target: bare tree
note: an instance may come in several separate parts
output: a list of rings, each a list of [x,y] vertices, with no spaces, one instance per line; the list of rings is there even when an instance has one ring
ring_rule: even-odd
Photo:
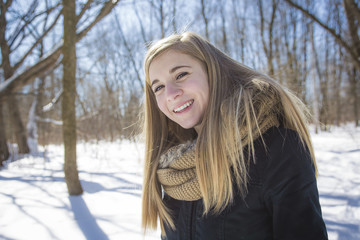
[[[285,0],[289,5],[299,10],[306,16],[311,19],[315,22],[329,34],[333,37],[336,42],[344,48],[346,52],[350,57],[353,63],[356,72],[360,72],[360,40],[359,36],[360,18],[360,9],[358,5],[354,0],[344,0],[342,1],[347,21],[348,29],[348,36],[343,34],[322,20],[309,10],[305,8],[291,0]],[[350,79],[351,88],[351,92],[354,102],[353,106],[353,110],[355,121],[355,125],[359,127],[359,115],[358,111],[359,101],[358,92],[357,88],[358,88],[359,81],[356,77],[359,73],[348,74],[356,79]]]
[[[80,195],[83,191],[79,179],[76,158],[76,117],[75,109],[76,87],[76,24],[75,1],[71,0],[63,0],[64,30],[63,58],[62,62],[63,68],[63,85],[62,108],[63,134],[64,145],[65,155],[64,153],[65,161],[64,168],[66,184],[70,195]]]
[[[200,0],[201,6],[201,14],[204,24],[205,31],[205,35],[206,39],[209,39],[209,20],[207,15],[206,6],[207,6],[205,2],[205,0]]]
[[[10,61],[11,54],[29,38],[31,37],[30,35],[37,31],[30,31],[35,28],[32,24],[37,21],[37,19],[45,15],[45,17],[57,8],[55,7],[50,7],[44,12],[36,12],[38,1],[32,1],[28,9],[25,14],[17,13],[21,16],[18,21],[18,26],[12,30],[10,37],[6,37],[6,31],[12,28],[8,28],[8,22],[6,15],[11,7],[12,1],[9,0],[4,3],[2,0],[0,3],[1,12],[0,31],[0,43],[2,60],[1,63],[5,79],[9,79],[23,64],[27,57],[31,54],[35,47],[44,37],[48,31],[52,29],[57,21],[60,15],[59,13],[53,22],[43,33],[38,36],[34,36],[36,43],[26,51],[22,57],[12,64]],[[18,105],[17,98],[13,95],[9,95],[6,100],[8,108],[8,116],[12,125],[19,150],[19,153],[29,153],[29,148],[27,142],[26,131],[23,123],[22,122]],[[2,128],[5,126],[0,126]]]
[[[143,20],[144,19],[140,16],[136,3],[136,1],[133,1],[133,8],[137,19],[140,26],[141,34],[143,42],[146,43],[148,42],[144,27]]]
[[[222,44],[224,52],[229,53],[228,42],[227,32],[226,25],[226,19],[225,14],[226,16],[225,10],[226,12],[225,8],[222,8],[218,11],[220,11],[221,23],[222,40]],[[218,2],[223,5],[225,5],[225,2],[223,1]]]
[[[332,73],[333,85],[334,97],[332,105],[335,106],[335,122],[337,126],[339,126],[342,118],[341,95],[341,85],[343,81],[344,76],[343,75],[345,69],[343,62],[345,62],[343,49],[339,43],[336,47],[334,57],[333,55]],[[341,17],[340,12],[341,4],[339,0],[334,0],[331,3],[335,8],[333,12],[335,12],[334,17],[335,26],[339,32],[342,32],[342,28],[344,19]]]
[[[155,12],[155,17],[159,24],[161,33],[161,38],[164,38],[165,36],[166,28],[165,24],[166,19],[165,4],[164,0],[150,0],[150,4]]]
[[[176,19],[177,0],[168,1],[164,0],[149,0],[149,3],[151,7],[153,16],[154,16],[158,26],[159,26],[161,35],[160,36],[162,39],[169,31],[176,32],[177,32]],[[138,21],[142,23],[142,21],[138,20]],[[151,22],[151,18],[150,16],[150,20]],[[150,38],[152,38],[151,35]]]
[[[351,37],[352,43],[352,50],[354,53],[354,57],[356,57],[355,65],[353,69],[353,74],[349,75],[352,76],[350,80],[352,92],[354,103],[353,107],[355,118],[355,125],[360,127],[359,120],[359,113],[358,108],[359,104],[358,87],[359,83],[360,63],[360,40],[359,36],[360,20],[360,9],[354,0],[343,0],[343,3],[346,15],[349,31]]]
[[[333,102],[331,105],[335,106],[334,110],[335,110],[334,116],[335,115],[334,119],[337,126],[339,126],[341,121],[341,111],[342,113],[341,106],[341,94],[340,96],[341,89],[341,85],[343,77],[343,71],[344,69],[343,64],[340,63],[343,61],[343,55],[342,51],[340,47],[337,47],[336,51],[339,57],[338,58],[334,57],[333,59],[332,68],[333,93],[334,92]]]
[[[59,1],[50,7],[45,0],[46,10],[40,10],[35,15],[35,11],[39,5],[38,0],[34,0],[25,14],[20,20],[19,28],[6,28],[6,14],[11,6],[12,0],[5,1],[1,1],[0,41],[2,56],[2,61],[1,66],[4,71],[4,81],[0,83],[0,101],[1,105],[5,100],[9,103],[11,111],[10,112],[11,122],[17,126],[16,130],[18,141],[20,152],[28,152],[25,130],[20,124],[21,120],[14,96],[14,92],[33,81],[36,78],[47,74],[58,65],[62,51],[63,42],[61,40],[36,63],[25,68],[24,63],[30,59],[34,60],[32,55],[34,51],[55,27],[59,21],[61,14],[61,2]],[[82,7],[79,14],[76,18],[77,28],[76,42],[80,41],[90,30],[114,8],[118,1],[109,0],[102,3],[96,3],[92,0],[88,0]],[[21,46],[29,46],[27,50],[18,54],[17,62],[10,64],[11,55]],[[35,25],[44,24],[43,32],[37,33]],[[1,139],[0,144],[6,142],[5,135],[1,135]],[[14,31],[6,34],[9,38],[5,39],[5,31]],[[6,144],[1,146],[1,150],[6,148]],[[6,132],[2,130],[0,134]],[[5,127],[2,124],[0,128]],[[49,14],[52,14],[50,18]]]
[[[284,55],[286,59],[285,70],[284,70],[286,82],[289,88],[293,91],[299,96],[301,96],[301,86],[299,73],[298,68],[298,59],[297,52],[298,44],[297,40],[298,32],[298,23],[296,20],[297,17],[295,11],[288,11],[284,9],[282,17],[284,21],[282,31],[284,48],[285,50]]]
[[[315,69],[314,68],[313,75],[313,93],[314,91],[313,98],[313,109],[315,118],[316,132],[318,128],[319,127],[318,123],[320,122],[320,110],[318,92],[316,81],[316,73],[320,82],[323,77],[323,75],[321,70],[319,61],[318,52],[315,44],[314,27],[315,26],[311,26],[310,30],[311,36],[311,43],[313,55],[313,65]]]
[[[358,89],[357,90],[359,78],[359,73],[358,69],[354,66],[347,76],[349,76],[350,84],[350,91],[353,97],[353,108],[355,120],[355,124],[357,127],[360,126],[359,121],[359,113],[358,108],[359,104]]]
[[[236,56],[237,60],[238,58],[243,64],[245,60],[245,44],[246,34],[245,34],[247,30],[246,25],[247,27],[247,19],[245,15],[247,11],[248,5],[248,1],[244,1],[242,2],[243,6],[239,6],[239,1],[235,0],[232,0],[233,25],[233,29],[229,29],[236,34],[234,34],[234,38],[232,41],[234,44],[232,51],[236,52],[235,56]]]
[[[63,43],[61,40],[59,43],[54,46],[54,49],[46,53],[45,56],[33,65],[21,71],[7,79],[2,83],[0,85],[0,102],[3,97],[11,94],[18,89],[24,86],[34,80],[34,78],[42,75],[48,72],[55,67],[58,61],[61,54]],[[107,16],[119,1],[109,0],[104,2],[101,8],[93,19],[77,26],[78,31],[76,39],[77,43],[78,42],[85,37],[88,32],[100,21],[106,16]],[[87,10],[89,10],[91,4],[94,0],[88,0],[79,14],[77,18],[78,22]]]
[[[330,52],[329,54],[330,45],[329,38],[327,34],[325,37],[325,57],[324,55],[325,61],[325,66],[322,70],[322,77],[319,78],[320,82],[320,90],[322,98],[320,110],[320,120],[322,123],[323,130],[327,130],[329,122],[329,70],[329,64]]]
[[[6,135],[4,127],[0,127],[0,166],[2,166],[4,161],[9,158],[9,152],[6,141]],[[3,108],[1,103],[0,105],[0,126],[4,126],[3,113]]]
[[[267,58],[267,66],[268,74],[273,77],[274,73],[273,58],[274,58],[273,53],[273,41],[274,43],[273,34],[274,22],[276,17],[276,13],[278,5],[278,3],[276,0],[272,0],[272,4],[271,8],[270,19],[268,26],[268,39],[265,39],[265,22],[267,22],[265,19],[263,5],[263,0],[258,0],[259,9],[260,17],[260,23],[261,33],[260,31],[263,46],[265,54]]]
[[[172,19],[171,23],[172,21],[173,32],[175,33],[177,32],[176,19],[176,14],[177,4],[177,0],[173,0],[172,13]]]
[[[129,57],[130,61],[135,73],[136,73],[136,77],[142,89],[144,86],[142,78],[140,76],[140,71],[137,66],[136,64],[136,60],[134,57],[133,52],[123,32],[119,19],[115,13],[115,20],[118,32],[123,41],[123,43],[129,55]],[[162,33],[163,35],[163,32]]]
[[[360,10],[357,6],[354,0],[343,0],[345,10],[352,39],[352,43],[345,41],[346,37],[341,35],[333,28],[329,26],[308,10],[301,6],[295,3],[291,0],[285,0],[288,4],[294,7],[299,10],[308,17],[318,24],[324,29],[332,36],[333,36],[338,43],[346,50],[351,57],[353,61],[356,68],[360,69],[360,60],[359,55],[360,57],[359,38],[358,33],[356,29],[358,29],[360,24],[358,18],[352,17],[353,16],[357,16],[360,14]]]

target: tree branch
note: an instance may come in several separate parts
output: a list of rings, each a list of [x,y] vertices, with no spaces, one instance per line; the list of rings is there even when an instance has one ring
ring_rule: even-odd
[[[42,58],[39,62],[32,66],[17,74],[15,74],[0,84],[0,101],[6,96],[10,94],[16,90],[24,86],[32,81],[37,77],[48,71],[56,66],[59,58],[61,54],[63,45],[63,40],[56,46],[55,46],[54,50],[50,52]],[[108,14],[111,12],[111,11],[119,1],[108,0],[104,5],[98,15],[95,19],[89,26],[79,33],[78,32],[76,42],[81,40],[91,29],[93,27]]]
[[[268,51],[267,46],[265,41],[264,32],[264,16],[263,11],[262,0],[258,0],[259,9],[260,17],[260,30],[261,38],[264,50],[266,56],[268,57]]]
[[[354,0],[344,0],[343,2],[345,6],[345,4],[349,5],[350,8],[352,12],[357,19],[358,23],[360,23],[360,9],[357,5]]]
[[[137,68],[136,63],[133,56],[132,51],[126,39],[121,27],[120,23],[116,14],[115,15],[115,21],[120,34],[123,39],[124,44],[130,56],[130,60],[132,64],[138,80],[142,89],[144,88],[143,82],[139,74],[139,72]]]
[[[81,11],[77,17],[77,18],[76,22],[78,23],[83,15],[85,14],[86,10],[87,10],[89,9],[91,4],[93,1],[94,0],[88,0],[84,6],[81,10]]]
[[[348,44],[341,36],[341,35],[336,33],[336,31],[332,28],[331,28],[324,23],[314,15],[307,10],[295,3],[291,0],[285,0],[289,5],[299,10],[309,18],[311,19],[318,24],[329,33],[333,36],[336,41],[343,47],[345,48],[345,49],[351,57],[356,66],[360,71],[360,60],[357,55],[353,50],[353,47]]]
[[[5,12],[7,12],[7,10],[11,5],[13,1],[14,0],[7,0],[5,4]]]
[[[111,11],[119,1],[120,0],[108,0],[100,11],[98,15],[92,23],[82,31],[81,32],[77,34],[77,41],[80,41],[92,28],[93,27],[108,14],[111,12]]]
[[[20,67],[25,60],[32,52],[35,48],[46,36],[55,26],[62,13],[62,11],[60,11],[53,22],[49,27],[36,41],[23,57],[15,64],[13,68],[15,72],[19,67]]]
[[[349,32],[352,39],[353,45],[354,48],[358,57],[360,57],[360,41],[358,32],[360,23],[357,23],[356,14],[357,8],[352,5],[357,5],[351,0],[343,0],[343,4],[345,11],[348,24]]]
[[[142,20],[139,14],[138,10],[136,6],[136,2],[134,0],[133,2],[133,6],[135,13],[136,16],[140,26],[141,33],[144,43],[147,43],[148,42],[146,36],[145,31],[144,29]]]
[[[15,74],[5,81],[1,83],[0,84],[0,99],[10,94],[17,89],[25,85],[33,80],[38,76],[55,66],[59,57],[60,57],[61,53],[62,44],[61,42],[61,46],[58,47],[52,52],[37,63],[31,67],[18,74]]]
[[[11,48],[14,43],[19,35],[23,32],[27,25],[37,17],[38,16],[32,16],[34,13],[38,3],[36,0],[34,0],[32,4],[30,6],[26,14],[24,15],[20,18],[20,22],[23,21],[24,21],[24,25],[20,26],[19,24],[17,27],[14,31],[14,33],[10,35],[10,39],[8,40],[10,48]]]

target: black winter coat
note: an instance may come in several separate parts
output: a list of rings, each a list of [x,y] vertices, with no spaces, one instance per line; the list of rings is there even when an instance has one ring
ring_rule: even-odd
[[[271,128],[262,136],[267,147],[265,149],[260,138],[254,142],[256,164],[252,163],[249,168],[250,180],[248,186],[248,193],[244,200],[237,194],[232,205],[227,207],[222,213],[215,215],[209,214],[203,217],[203,204],[201,199],[197,201],[182,201],[176,200],[165,194],[164,202],[172,211],[176,228],[175,232],[165,226],[166,237],[162,239],[173,240],[278,240],[321,240],[328,239],[325,225],[322,216],[314,168],[308,151],[304,149],[296,132],[288,129],[280,128]]]

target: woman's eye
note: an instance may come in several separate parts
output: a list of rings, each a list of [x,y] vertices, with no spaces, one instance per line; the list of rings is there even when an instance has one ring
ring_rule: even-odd
[[[161,85],[157,87],[155,87],[154,92],[155,93],[160,90],[165,86]]]
[[[182,72],[184,73],[180,73],[180,74],[176,76],[176,80],[177,80],[187,75],[189,73],[185,72]]]

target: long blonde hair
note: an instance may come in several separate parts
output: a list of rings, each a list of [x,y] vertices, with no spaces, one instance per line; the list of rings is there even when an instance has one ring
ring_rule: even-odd
[[[259,73],[243,65],[229,57],[197,34],[189,32],[181,34],[174,34],[157,42],[150,47],[145,58],[145,111],[144,121],[145,143],[145,161],[142,206],[142,225],[144,229],[157,227],[157,221],[159,217],[162,230],[165,223],[172,228],[175,228],[171,214],[162,201],[162,190],[156,174],[161,154],[171,147],[188,140],[197,138],[196,153],[196,171],[204,205],[204,213],[220,213],[234,198],[233,180],[235,181],[242,195],[245,196],[247,192],[248,173],[247,160],[242,150],[244,145],[248,145],[251,153],[254,154],[253,139],[253,122],[257,123],[257,114],[254,110],[252,91],[259,89],[266,85],[270,87],[280,99],[281,105],[278,115],[283,126],[297,131],[303,142],[309,149],[316,169],[314,154],[307,126],[307,111],[303,103],[294,95],[267,76]],[[203,64],[207,72],[209,84],[209,102],[203,118],[202,128],[197,135],[194,129],[184,129],[166,117],[158,108],[154,94],[150,87],[149,70],[150,65],[156,57],[170,49],[192,56]],[[243,136],[239,133],[245,129],[249,136],[245,144],[241,141]]]

